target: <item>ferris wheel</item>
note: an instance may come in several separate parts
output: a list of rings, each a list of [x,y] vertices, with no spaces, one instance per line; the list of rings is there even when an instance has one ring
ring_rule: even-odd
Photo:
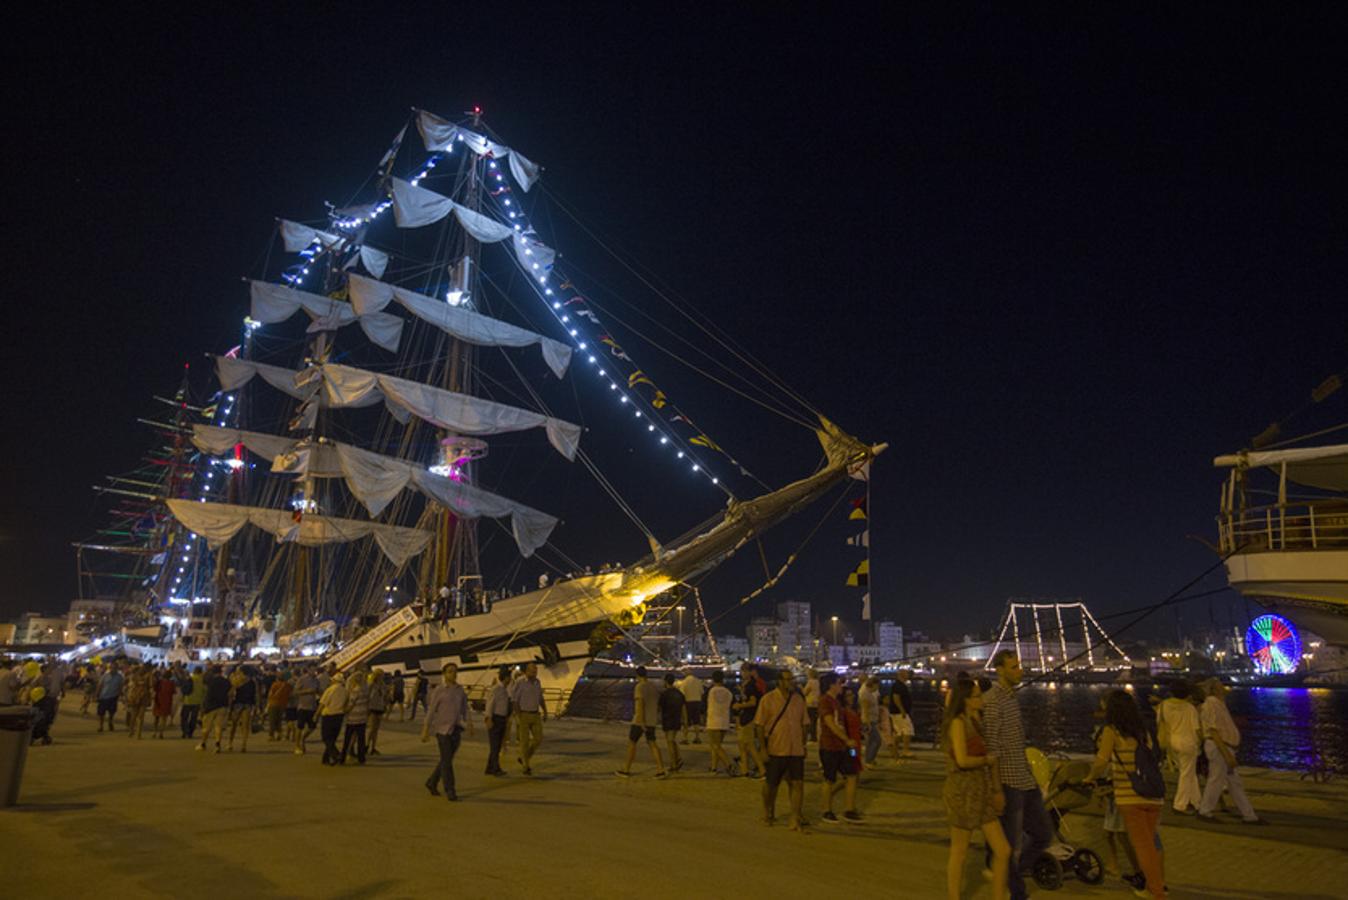
[[[1279,615],[1267,614],[1254,619],[1246,634],[1246,648],[1257,672],[1262,675],[1280,675],[1293,673],[1301,662],[1301,642],[1297,631],[1291,622]]]

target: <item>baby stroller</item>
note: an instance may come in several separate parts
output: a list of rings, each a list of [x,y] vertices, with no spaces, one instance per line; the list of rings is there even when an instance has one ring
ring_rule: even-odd
[[[1072,875],[1085,884],[1098,885],[1104,880],[1104,869],[1101,857],[1091,849],[1074,847],[1064,839],[1061,824],[1067,813],[1084,808],[1092,802],[1094,790],[1084,782],[1090,768],[1090,762],[1082,760],[1059,759],[1051,763],[1038,751],[1029,747],[1027,755],[1031,768],[1044,794],[1045,805],[1052,821],[1056,840],[1033,865],[1031,873],[1037,885],[1048,890],[1055,890],[1061,886],[1066,875]]]

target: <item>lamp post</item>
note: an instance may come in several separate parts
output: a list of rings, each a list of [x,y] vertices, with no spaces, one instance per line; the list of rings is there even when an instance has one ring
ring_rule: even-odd
[[[678,634],[676,642],[676,657],[682,642],[683,620],[683,616],[686,606],[680,605],[676,607],[678,614]]]
[[[837,630],[839,618],[837,615],[831,617],[833,638],[833,645],[837,646]]]

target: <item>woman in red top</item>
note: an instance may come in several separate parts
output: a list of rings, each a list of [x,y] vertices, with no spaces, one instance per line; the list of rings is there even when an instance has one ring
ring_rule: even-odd
[[[962,885],[962,872],[972,831],[980,828],[993,855],[992,871],[993,896],[999,900],[1007,897],[1007,877],[1010,847],[998,818],[1004,804],[994,755],[988,754],[981,733],[982,692],[976,682],[962,672],[949,692],[941,733],[947,762],[947,776],[943,791],[951,832],[951,844],[947,870],[948,900],[960,900]]]
[[[176,686],[169,670],[162,669],[156,669],[153,690],[154,736],[159,739],[163,739],[165,726],[171,721],[174,697]]]

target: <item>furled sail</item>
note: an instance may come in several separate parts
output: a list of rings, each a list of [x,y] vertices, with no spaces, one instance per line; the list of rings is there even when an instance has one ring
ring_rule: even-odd
[[[432,113],[417,109],[417,124],[427,151],[437,151],[449,149],[457,140],[480,156],[489,155],[495,159],[507,159],[513,177],[524,191],[528,191],[541,175],[541,167],[511,148],[493,141],[485,136],[450,122]]]
[[[514,232],[511,227],[456,202],[450,198],[398,178],[390,178],[390,191],[397,225],[404,228],[419,227],[435,223],[453,213],[465,230],[477,240],[487,243],[498,242],[510,238]]]
[[[357,321],[372,343],[392,352],[397,352],[404,320],[396,316],[376,310],[359,311],[350,304],[324,296],[281,285],[251,279],[250,284],[252,318],[265,324],[271,324],[287,320],[302,308],[313,320],[308,331],[332,330]],[[349,278],[361,277],[353,274]]]
[[[477,345],[519,347],[538,344],[548,365],[559,378],[565,374],[573,349],[568,345],[516,326],[409,290],[351,273],[348,285],[353,308],[359,316],[380,315],[391,301],[396,301],[417,317],[460,339]]]
[[[388,559],[399,567],[425,549],[433,535],[432,531],[306,513],[300,517],[288,511],[217,503],[194,502],[184,499],[169,499],[166,503],[173,515],[188,529],[206,538],[211,547],[217,548],[232,538],[248,523],[274,535],[278,542],[294,542],[306,547],[349,542],[371,536]]]
[[[555,449],[569,460],[573,460],[577,451],[581,432],[581,426],[538,413],[394,377],[347,366],[328,364],[297,371],[230,357],[216,357],[218,373],[223,389],[233,390],[256,376],[293,397],[306,401],[316,398],[327,408],[366,407],[384,401],[393,413],[411,413],[426,421],[458,434],[479,435],[503,433],[542,427]]]
[[[383,398],[390,404],[408,411],[426,421],[458,434],[479,435],[509,432],[541,427],[545,429],[550,443],[569,460],[575,459],[581,432],[581,426],[538,413],[422,384],[417,382],[337,364],[326,364],[304,371],[300,380],[321,378],[327,406],[335,408],[351,405],[362,406],[376,401],[370,398]]]
[[[343,236],[324,231],[289,220],[281,219],[279,224],[284,246],[287,252],[295,253],[303,250],[316,242],[326,250],[340,250],[348,245],[349,239]],[[389,261],[389,254],[363,245],[356,245],[360,262],[376,277],[382,277]],[[348,266],[354,264],[354,258]]]
[[[215,455],[225,454],[239,444],[272,461],[272,471],[287,474],[301,474],[319,478],[343,477],[353,493],[373,516],[378,516],[398,493],[407,488],[414,488],[463,518],[510,518],[512,533],[522,555],[529,556],[547,541],[558,522],[555,517],[474,486],[429,471],[425,467],[336,442],[311,443],[276,435],[198,424],[193,427],[193,443],[202,451]]]

